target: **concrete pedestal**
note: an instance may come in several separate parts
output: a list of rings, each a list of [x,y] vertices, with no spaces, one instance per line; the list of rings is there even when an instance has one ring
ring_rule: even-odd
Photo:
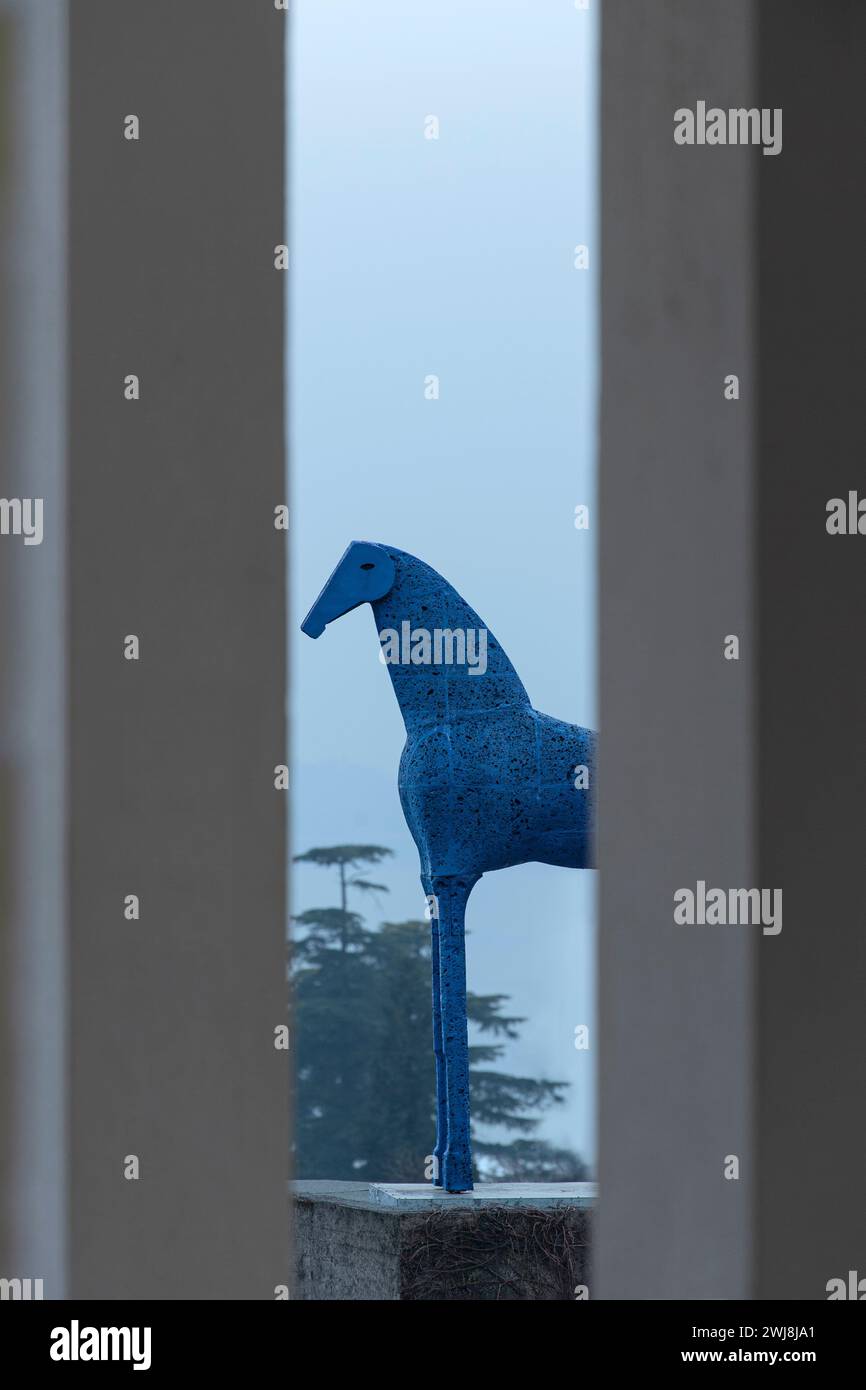
[[[293,1184],[298,1298],[306,1300],[453,1300],[457,1301],[536,1300],[570,1300],[587,1296],[590,1209],[595,1199],[595,1184],[480,1184],[472,1193],[446,1194],[425,1185],[394,1185],[323,1181]]]

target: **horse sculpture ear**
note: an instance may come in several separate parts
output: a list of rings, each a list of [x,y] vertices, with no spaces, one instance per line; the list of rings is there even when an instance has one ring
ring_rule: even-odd
[[[393,586],[396,575],[395,562],[385,547],[373,543],[352,542],[301,625],[301,630],[310,637],[319,637],[327,624],[366,602],[373,602],[385,596]]]

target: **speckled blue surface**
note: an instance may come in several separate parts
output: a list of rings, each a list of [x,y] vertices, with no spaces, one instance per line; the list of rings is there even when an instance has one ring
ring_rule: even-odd
[[[595,780],[595,734],[534,710],[515,670],[485,623],[443,577],[420,560],[392,547],[353,541],[301,626],[308,635],[318,638],[327,623],[367,601],[372,605],[378,633],[415,631],[474,634],[470,661],[447,663],[444,643],[437,662],[411,661],[411,644],[402,643],[400,658],[386,664],[408,730],[397,779],[402,808],[419,853],[423,890],[432,900],[433,1025],[437,1083],[437,1183],[452,1192],[472,1189],[464,932],[465,909],[471,889],[484,872],[532,861],[574,868],[594,868],[593,811]],[[567,638],[567,615],[548,614],[551,645]],[[588,768],[588,787],[575,787],[575,768]],[[482,640],[486,643],[486,670],[479,656]]]

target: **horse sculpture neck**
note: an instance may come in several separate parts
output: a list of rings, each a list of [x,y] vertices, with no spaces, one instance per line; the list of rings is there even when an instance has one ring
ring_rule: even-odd
[[[530,707],[529,697],[507,655],[477,614],[441,575],[415,557],[390,547],[386,548],[396,567],[395,581],[387,594],[371,603],[385,661],[409,735],[462,718],[490,715],[494,710]]]

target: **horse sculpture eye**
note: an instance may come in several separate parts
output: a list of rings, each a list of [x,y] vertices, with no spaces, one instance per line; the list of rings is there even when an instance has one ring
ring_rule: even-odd
[[[364,570],[369,570],[375,567],[374,563],[370,562],[366,562],[361,564],[360,568]]]

